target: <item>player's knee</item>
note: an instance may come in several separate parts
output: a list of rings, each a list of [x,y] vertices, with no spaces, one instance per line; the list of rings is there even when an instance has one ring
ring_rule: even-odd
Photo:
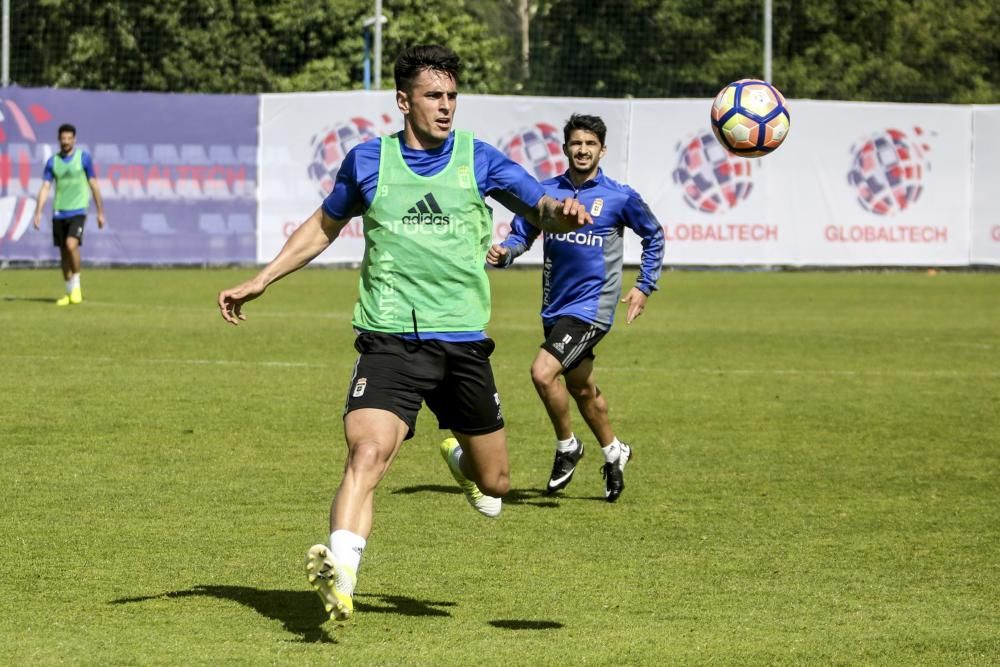
[[[367,473],[380,470],[384,464],[381,448],[375,441],[362,441],[354,444],[351,448],[348,465],[349,468],[356,473]]]
[[[548,387],[557,382],[557,375],[553,375],[552,371],[540,364],[534,364],[531,369],[531,375],[532,381],[536,387],[540,389]]]
[[[571,382],[567,383],[567,388],[572,397],[578,401],[589,401],[594,399],[598,394],[596,386],[592,383],[575,384]]]

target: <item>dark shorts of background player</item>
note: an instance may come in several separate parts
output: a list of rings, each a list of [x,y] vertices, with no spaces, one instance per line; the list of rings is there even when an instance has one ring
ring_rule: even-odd
[[[82,247],[84,227],[86,218],[84,214],[63,218],[53,219],[53,244],[57,247],[62,247],[68,237],[73,237],[77,239],[79,243]]]
[[[544,326],[545,342],[540,346],[554,356],[563,365],[564,373],[574,369],[585,360],[595,358],[594,349],[600,340],[606,335],[607,331],[595,325],[573,317],[561,317],[551,326]]]
[[[393,412],[408,425],[407,440],[414,436],[417,414],[423,400],[437,417],[440,428],[470,435],[488,434],[504,427],[499,398],[489,360],[496,344],[490,339],[472,342],[453,343],[436,340],[406,340],[390,334],[363,331],[355,340],[355,347],[360,354],[349,388],[344,414],[362,408],[375,408]]]

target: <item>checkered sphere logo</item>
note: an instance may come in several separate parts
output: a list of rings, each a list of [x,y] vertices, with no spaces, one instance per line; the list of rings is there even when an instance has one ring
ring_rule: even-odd
[[[337,175],[346,154],[356,145],[378,137],[386,133],[391,120],[387,114],[383,114],[380,119],[382,124],[363,117],[354,117],[348,120],[323,129],[312,137],[310,144],[312,152],[312,159],[307,169],[310,180],[316,185],[321,196],[325,197],[332,191]]]
[[[560,130],[551,124],[540,122],[533,125],[521,128],[507,135],[498,142],[498,149],[509,158],[523,166],[539,180],[544,180],[559,175],[567,169],[568,164],[562,151],[563,136]]]
[[[677,163],[672,175],[674,183],[682,189],[684,201],[690,207],[703,213],[720,214],[737,207],[752,192],[751,161],[732,154],[720,143],[712,131],[703,130],[688,141],[677,145]]]
[[[851,147],[851,167],[847,175],[848,182],[856,191],[858,203],[868,212],[882,216],[892,216],[905,211],[918,201],[923,191],[924,175],[931,169],[926,154],[931,148],[923,140],[925,133],[921,127],[914,127],[912,136],[900,130],[891,128],[875,132]]]

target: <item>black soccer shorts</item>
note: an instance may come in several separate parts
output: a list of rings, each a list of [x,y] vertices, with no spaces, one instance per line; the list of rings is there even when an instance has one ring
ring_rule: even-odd
[[[62,247],[68,237],[72,237],[76,238],[82,247],[84,227],[86,218],[86,215],[77,215],[65,218],[53,219],[53,245],[57,247]]]
[[[408,426],[407,440],[414,435],[417,415],[423,400],[437,417],[439,428],[472,435],[491,433],[504,427],[499,397],[489,359],[496,345],[490,338],[473,342],[454,343],[435,340],[408,340],[386,333],[362,332],[355,339],[355,347],[360,354],[349,386],[344,414],[364,407],[387,410],[399,416]]]
[[[576,318],[567,316],[559,318],[553,325],[544,327],[545,340],[540,347],[554,356],[563,365],[564,373],[575,369],[584,359],[595,359],[594,349],[600,340],[606,335],[607,331],[595,325]]]

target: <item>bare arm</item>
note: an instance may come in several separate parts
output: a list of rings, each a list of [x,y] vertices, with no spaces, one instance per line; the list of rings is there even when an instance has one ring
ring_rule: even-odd
[[[41,215],[42,210],[47,200],[51,184],[49,181],[43,181],[37,197],[37,203],[33,218],[33,224],[36,229],[40,229]]]
[[[96,177],[87,179],[93,195],[97,212],[97,221],[99,229],[103,228],[105,224],[103,201]]]
[[[320,207],[291,235],[277,256],[254,277],[237,286],[219,293],[218,304],[223,319],[235,325],[246,317],[242,313],[243,304],[261,296],[269,285],[304,266],[321,253],[334,241],[349,220],[335,220],[324,214]]]

